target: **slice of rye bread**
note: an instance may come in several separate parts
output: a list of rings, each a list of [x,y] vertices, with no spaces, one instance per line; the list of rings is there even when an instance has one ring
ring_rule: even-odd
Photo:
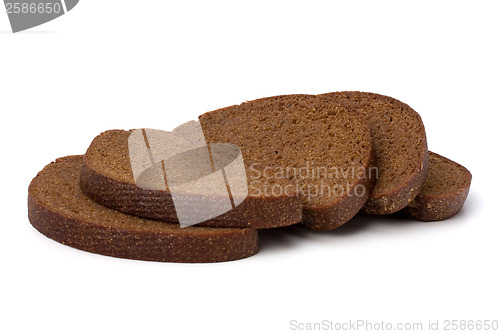
[[[419,221],[434,221],[443,220],[452,217],[460,211],[464,204],[470,189],[472,175],[466,168],[459,164],[435,153],[429,151],[429,173],[422,189],[415,199],[405,208],[400,212]]]
[[[79,172],[83,156],[68,156],[57,160],[44,168],[31,182],[28,193],[28,210],[30,222],[39,232],[52,239],[75,248],[95,253],[117,257],[142,260],[195,263],[228,261],[248,257],[258,252],[258,235],[253,229],[191,227],[181,228],[175,224],[145,219],[125,214],[105,207],[94,202],[82,193],[79,187]]]
[[[387,96],[372,93],[360,92],[336,92],[319,95],[335,103],[342,102],[347,103],[359,112],[364,115],[370,127],[377,162],[378,176],[375,185],[368,201],[363,209],[365,213],[378,215],[394,213],[407,206],[417,195],[422,187],[428,172],[428,154],[426,136],[423,123],[418,113],[408,106],[400,101]]]
[[[80,185],[83,192],[97,202],[108,207],[127,213],[142,217],[172,222],[178,222],[177,216],[170,192],[162,190],[149,190],[138,187],[135,183],[129,157],[128,138],[132,131],[118,130],[110,130],[102,133],[94,139],[84,156],[80,177]],[[278,196],[249,196],[239,205],[232,210],[212,219],[197,224],[197,226],[218,227],[261,228],[268,228],[286,226],[300,222],[302,217],[300,199],[294,192],[291,196],[282,195]],[[291,183],[289,180],[275,180],[275,182],[284,186]]]
[[[308,228],[316,230],[327,230],[337,228],[349,220],[362,208],[368,197],[373,183],[369,172],[374,160],[370,133],[367,123],[355,113],[348,111],[348,107],[340,103],[325,103],[325,99],[312,95],[286,95],[259,99],[205,113],[199,117],[207,142],[228,142],[236,145],[241,149],[250,182],[250,196],[254,196],[267,187],[266,180],[261,184],[259,171],[253,170],[255,166],[263,168],[267,175],[291,180],[296,184],[302,204],[303,224]]]

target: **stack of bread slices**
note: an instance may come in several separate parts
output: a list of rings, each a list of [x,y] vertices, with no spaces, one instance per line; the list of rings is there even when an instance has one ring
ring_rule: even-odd
[[[248,183],[248,194],[242,203],[230,211],[192,226],[181,228],[169,190],[144,189],[136,184],[131,167],[128,140],[132,131],[112,130],[102,133],[93,140],[85,155],[63,157],[47,165],[31,182],[28,193],[28,210],[30,223],[44,235],[69,246],[104,255],[141,260],[175,262],[222,262],[249,257],[258,251],[258,229],[277,228],[296,224],[309,230],[333,230],[348,222],[359,212],[371,215],[402,214],[421,221],[445,220],[460,211],[467,197],[472,176],[466,168],[442,156],[428,151],[424,126],[419,114],[407,105],[390,97],[364,92],[336,92],[320,95],[286,95],[259,99],[205,113],[198,118],[207,143],[231,143],[241,150]]]

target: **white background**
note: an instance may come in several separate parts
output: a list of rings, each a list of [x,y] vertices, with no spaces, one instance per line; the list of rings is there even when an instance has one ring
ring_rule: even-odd
[[[20,34],[11,34],[7,14],[0,12],[0,62],[1,162],[0,333],[293,333],[290,321],[306,322],[364,320],[375,322],[420,322],[454,320],[500,320],[498,184],[498,126],[500,75],[499,1],[248,1],[168,1],[82,0],[72,11],[58,19]],[[468,201],[460,214],[444,222],[422,223],[386,217],[358,218],[334,232],[313,233],[294,228],[263,233],[260,253],[248,259],[220,264],[168,264],[117,259],[74,250],[46,238],[29,225],[26,203],[28,184],[38,171],[59,156],[84,153],[92,138],[104,130],[148,127],[168,130],[206,111],[260,97],[296,93],[323,93],[338,90],[363,90],[389,95],[406,102],[422,115],[428,134],[429,148],[466,166],[474,176]]]

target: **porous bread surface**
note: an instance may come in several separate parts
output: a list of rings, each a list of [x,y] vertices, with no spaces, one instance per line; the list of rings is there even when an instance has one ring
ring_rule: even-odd
[[[470,172],[463,166],[453,161],[433,152],[429,152],[429,172],[426,180],[418,196],[401,212],[415,219],[422,221],[434,221],[443,220],[452,217],[460,211],[467,197],[470,188],[472,176]]]
[[[311,95],[287,95],[259,99],[205,113],[199,117],[207,142],[227,142],[237,145],[241,150],[247,169],[247,177],[252,181],[252,167],[257,166],[262,167],[272,175],[285,171],[282,177],[287,178],[295,183],[298,187],[303,209],[303,224],[312,229],[333,229],[343,224],[355,215],[367,200],[372,184],[368,174],[372,161],[372,146],[369,128],[365,121],[341,103],[327,103],[323,98]],[[352,189],[357,186],[365,191],[358,196],[353,194]],[[255,184],[256,189],[264,186],[261,184]],[[342,171],[348,174],[338,174]]]
[[[143,260],[173,262],[217,262],[235,260],[251,256],[258,251],[258,237],[256,231],[251,229],[193,227],[181,228],[175,224],[140,218],[107,208],[94,202],[80,191],[79,179],[82,156],[68,156],[57,160],[44,168],[31,182],[28,192],[28,210],[30,223],[40,232],[50,238],[67,245],[87,251],[117,257]]]
[[[365,212],[371,214],[389,214],[400,210],[406,206],[416,197],[424,183],[428,170],[428,155],[425,129],[422,121],[418,113],[408,106],[400,101],[387,96],[372,93],[360,92],[335,92],[319,95],[333,102],[346,102],[365,117],[370,127],[375,153],[378,172],[378,177],[369,199],[364,208]]]
[[[143,217],[173,222],[177,222],[178,220],[170,192],[158,190],[147,190],[136,186],[130,163],[128,147],[128,137],[132,131],[118,130],[110,130],[102,133],[93,140],[84,157],[81,170],[80,183],[82,191],[97,202],[111,208],[127,213]],[[201,223],[196,226],[270,228],[290,225],[300,222],[302,217],[299,197],[294,193],[290,196],[283,195],[270,197],[260,196],[250,196],[232,210],[215,218]],[[274,180],[278,183],[290,183],[285,180]]]

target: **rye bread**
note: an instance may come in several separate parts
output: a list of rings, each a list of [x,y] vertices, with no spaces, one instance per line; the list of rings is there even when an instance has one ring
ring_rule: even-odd
[[[234,144],[241,149],[250,182],[260,178],[260,172],[252,169],[256,167],[268,171],[267,176],[292,180],[296,184],[302,204],[303,216],[302,223],[308,228],[316,230],[327,230],[337,228],[349,220],[361,209],[368,198],[372,185],[370,169],[373,163],[372,145],[369,128],[364,119],[341,103],[328,103],[321,97],[310,95],[287,95],[259,99],[205,113],[199,117],[207,142],[226,142]],[[252,190],[248,196],[254,196],[267,186],[266,181],[262,184],[258,182],[250,185]]]
[[[248,257],[258,252],[258,237],[256,231],[251,229],[191,227],[181,228],[176,224],[145,219],[125,214],[105,207],[94,202],[82,193],[79,186],[79,173],[83,156],[68,156],[57,160],[44,168],[31,182],[28,192],[28,213],[31,224],[44,235],[66,245],[83,250],[110,256],[140,260],[195,263],[228,261]]]
[[[364,213],[381,215],[394,213],[404,208],[418,195],[425,181],[428,171],[428,154],[426,136],[423,123],[419,115],[412,108],[400,101],[390,97],[372,93],[360,92],[335,92],[319,95],[334,103],[344,102],[348,104],[355,109],[365,117],[370,127],[376,157],[378,172],[378,177],[369,199],[363,209]]]
[[[97,202],[108,207],[130,214],[142,217],[172,222],[179,222],[170,192],[161,190],[149,190],[138,187],[134,180],[129,157],[128,139],[132,131],[120,130],[109,130],[98,135],[92,142],[83,158],[80,177],[80,185],[83,192]],[[213,219],[208,220],[197,225],[211,227],[268,228],[286,226],[300,222],[302,217],[300,199],[295,192],[288,196],[284,194],[277,196],[248,196],[242,203],[232,210]],[[285,185],[290,184],[290,180],[274,180],[275,183]]]
[[[470,189],[472,175],[465,167],[455,162],[433,152],[429,152],[429,172],[426,180],[420,192],[412,202],[400,212],[419,221],[437,221],[446,219],[452,217],[460,211],[464,204]]]

